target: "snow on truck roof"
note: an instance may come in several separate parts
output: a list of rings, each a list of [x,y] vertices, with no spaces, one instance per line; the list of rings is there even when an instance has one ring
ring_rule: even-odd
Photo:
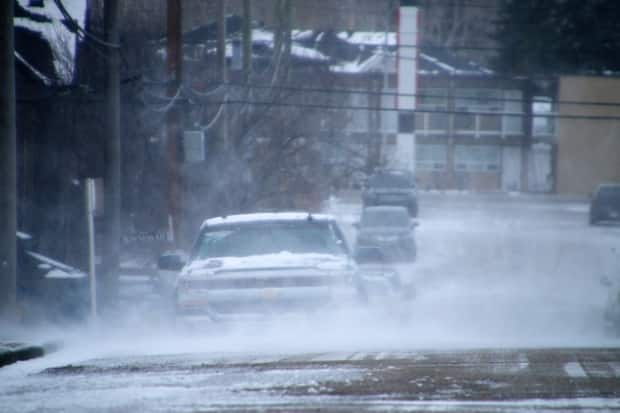
[[[231,224],[257,222],[282,221],[301,221],[309,219],[325,221],[334,219],[331,215],[325,214],[317,214],[306,212],[274,212],[270,213],[258,213],[240,214],[211,218],[205,220],[201,226],[202,229],[207,226],[213,226]]]

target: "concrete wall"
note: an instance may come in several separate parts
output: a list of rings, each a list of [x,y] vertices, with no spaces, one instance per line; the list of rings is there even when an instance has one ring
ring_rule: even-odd
[[[620,105],[601,106],[565,103],[569,102],[599,102],[616,103],[620,102],[620,78],[602,77],[584,77],[569,76],[560,78],[559,95],[558,144],[556,189],[558,193],[585,195],[591,193],[598,183],[609,181],[620,182],[620,119],[603,119],[607,117],[620,118]],[[569,116],[598,117],[604,118],[574,119]]]

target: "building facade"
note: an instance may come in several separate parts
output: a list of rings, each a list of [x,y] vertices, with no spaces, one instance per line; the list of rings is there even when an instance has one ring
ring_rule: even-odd
[[[620,182],[620,77],[597,77],[563,76],[559,81],[557,174],[557,192],[562,194],[579,195],[590,195],[598,184],[604,182]]]

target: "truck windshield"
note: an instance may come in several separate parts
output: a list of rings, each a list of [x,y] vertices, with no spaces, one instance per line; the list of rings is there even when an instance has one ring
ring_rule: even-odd
[[[217,257],[240,257],[258,255],[276,254],[281,252],[326,254],[339,255],[346,254],[346,248],[331,227],[328,222],[306,221],[302,222],[286,222],[252,223],[221,227],[207,228],[201,235],[195,247],[193,259],[203,259]]]

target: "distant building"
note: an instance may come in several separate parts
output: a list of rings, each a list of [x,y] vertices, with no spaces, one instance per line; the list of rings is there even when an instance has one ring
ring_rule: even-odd
[[[620,182],[620,77],[561,76],[559,80],[558,106],[557,157],[557,193],[584,195],[591,194],[598,184],[604,182]]]
[[[416,138],[413,162],[420,187],[431,189],[456,189],[549,192],[553,190],[554,120],[550,117],[535,116],[553,110],[554,82],[538,82],[533,84],[524,79],[514,79],[497,76],[494,72],[472,61],[463,59],[444,49],[421,48],[418,55],[416,104],[413,117],[405,122],[398,112],[397,35],[393,32],[354,32],[294,30],[292,34],[291,61],[291,75],[303,80],[298,86],[320,89],[314,96],[331,96],[333,104],[342,107],[337,116],[346,120],[344,127],[334,130],[326,120],[323,132],[335,145],[326,153],[335,158],[353,157],[351,168],[367,172],[378,166],[392,166],[391,161],[403,156],[397,138],[413,128]],[[213,64],[215,53],[215,26],[207,24],[184,33],[187,78],[185,82],[205,91],[218,82],[213,78],[214,70],[204,69]],[[262,26],[253,29],[253,63],[255,71],[263,70],[273,55],[274,33]],[[238,78],[241,17],[230,16],[227,21],[229,39],[227,53],[233,81]],[[325,120],[336,115],[332,107],[324,111]],[[165,53],[162,45],[159,54]]]

